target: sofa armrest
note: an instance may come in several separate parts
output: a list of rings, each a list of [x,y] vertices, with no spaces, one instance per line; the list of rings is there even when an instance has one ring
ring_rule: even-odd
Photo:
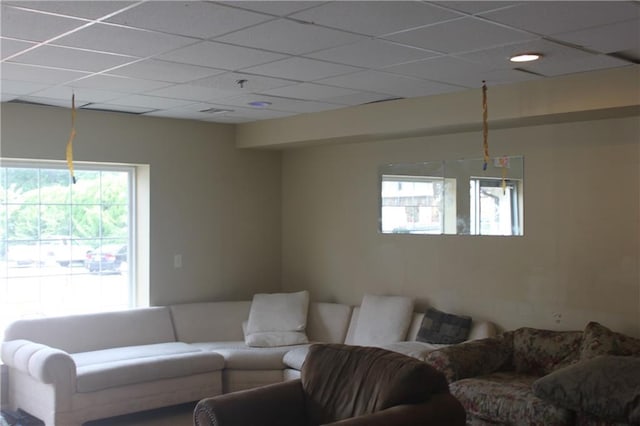
[[[57,389],[67,389],[69,393],[74,393],[76,388],[76,365],[70,354],[64,351],[41,344],[32,342],[27,340],[18,339],[18,340],[7,341],[2,343],[1,357],[3,362],[9,367],[17,370],[32,377],[40,382],[55,385]]]
[[[502,338],[487,338],[449,346],[431,352],[425,357],[425,361],[444,373],[447,379],[450,383],[464,378],[485,375],[502,369],[511,359],[512,347],[506,339]]]
[[[218,396],[199,401],[194,410],[194,426],[235,426],[239,425],[248,426],[299,426],[307,423],[305,401],[301,380],[298,379]]]
[[[420,404],[402,405],[395,406],[375,413],[343,420],[325,425],[326,426],[421,426],[427,425],[432,426],[464,426],[466,421],[466,415],[465,410],[458,400],[449,393],[435,394],[429,401]]]

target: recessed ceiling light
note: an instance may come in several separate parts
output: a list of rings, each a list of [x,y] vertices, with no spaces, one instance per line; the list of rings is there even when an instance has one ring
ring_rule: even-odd
[[[248,105],[258,108],[265,108],[272,105],[272,103],[267,101],[251,101],[253,102],[249,102]]]
[[[542,55],[538,53],[528,53],[524,54],[521,54],[513,56],[510,59],[511,62],[527,62],[534,61],[539,59],[543,56]]]

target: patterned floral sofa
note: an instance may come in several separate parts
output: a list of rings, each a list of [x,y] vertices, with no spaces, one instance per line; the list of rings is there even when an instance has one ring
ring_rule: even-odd
[[[640,424],[640,340],[616,333],[597,323],[591,321],[583,331],[555,331],[526,328],[506,332],[497,337],[447,347],[430,353],[424,360],[443,372],[449,380],[451,392],[460,400],[467,412],[467,425],[510,425],[549,426],[564,425],[597,426]]]

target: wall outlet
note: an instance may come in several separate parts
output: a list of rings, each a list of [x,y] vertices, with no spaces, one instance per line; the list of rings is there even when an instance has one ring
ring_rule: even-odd
[[[182,268],[182,256],[181,254],[178,254],[174,255],[174,268],[179,269],[177,268]]]

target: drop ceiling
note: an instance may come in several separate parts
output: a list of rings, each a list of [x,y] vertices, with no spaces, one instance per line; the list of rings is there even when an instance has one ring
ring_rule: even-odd
[[[480,87],[484,79],[489,87],[608,68],[635,66],[640,60],[640,1],[540,1],[518,2],[494,1],[207,1],[35,1],[1,0],[1,100],[70,107],[72,93],[78,108],[227,123],[240,123],[316,112],[393,99],[450,93]],[[516,64],[509,61],[510,56],[525,52],[538,52],[544,56],[537,62]],[[254,102],[268,102],[266,107],[252,107]]]

